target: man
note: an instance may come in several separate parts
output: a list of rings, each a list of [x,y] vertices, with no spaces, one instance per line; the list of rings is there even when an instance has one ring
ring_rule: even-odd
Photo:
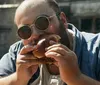
[[[15,16],[15,24],[17,25],[18,29],[18,34],[21,38],[21,41],[18,42],[11,46],[8,53],[3,56],[0,62],[0,77],[1,75],[0,81],[0,85],[28,85],[26,84],[33,85],[67,85],[65,84],[72,85],[100,85],[100,57],[100,33],[96,34],[81,32],[80,32],[71,24],[67,23],[66,17],[64,13],[60,11],[58,6],[55,0],[25,0],[27,1],[23,1],[16,11]],[[30,54],[27,54],[32,51],[33,51],[34,47],[31,45],[38,41],[41,36],[44,37],[52,34],[56,34],[60,36],[62,38],[61,39],[60,43],[52,42],[53,41],[50,42],[51,46],[47,47],[46,50],[45,55],[47,58],[51,58],[55,60],[56,61],[52,64],[38,64],[41,62],[37,62],[34,58],[34,55]]]

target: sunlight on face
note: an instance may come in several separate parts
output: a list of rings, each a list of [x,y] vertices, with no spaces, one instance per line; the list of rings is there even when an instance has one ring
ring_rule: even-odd
[[[21,27],[19,26],[25,25],[29,25],[34,24],[34,22],[36,18],[37,17],[44,14],[45,15],[49,16],[56,15],[54,16],[50,19],[50,24],[48,28],[44,34],[44,35],[52,33],[53,34],[58,34],[59,26],[59,22],[55,12],[54,11],[45,1],[46,0],[41,0],[44,2],[40,3],[36,3],[36,5],[35,2],[34,3],[35,5],[31,5],[33,4],[31,3],[28,4],[28,6],[26,2],[25,5],[27,5],[25,9],[25,6],[24,9],[22,9],[24,4],[23,4],[21,8],[20,6],[18,10],[19,14],[17,12],[16,16],[15,20],[16,18],[16,24],[19,29]],[[23,42],[25,45],[30,43],[38,39],[41,33],[38,32],[35,27],[31,29],[34,31],[33,32],[30,38],[29,39],[23,40]]]

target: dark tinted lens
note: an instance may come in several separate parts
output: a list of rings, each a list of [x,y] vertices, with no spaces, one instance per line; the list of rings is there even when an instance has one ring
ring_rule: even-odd
[[[40,30],[44,30],[48,28],[49,24],[49,22],[47,18],[42,16],[38,18],[37,19],[35,23],[36,28],[38,28]]]
[[[30,26],[24,26],[18,29],[18,33],[19,37],[23,39],[27,39],[31,36],[32,32],[30,28],[28,27]]]

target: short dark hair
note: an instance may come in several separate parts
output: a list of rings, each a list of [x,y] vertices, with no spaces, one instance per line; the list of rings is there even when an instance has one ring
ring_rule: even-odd
[[[47,0],[47,2],[52,9],[57,13],[60,13],[60,9],[57,2],[54,0]]]

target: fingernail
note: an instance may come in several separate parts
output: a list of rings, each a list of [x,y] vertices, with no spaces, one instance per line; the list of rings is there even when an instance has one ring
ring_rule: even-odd
[[[56,42],[52,40],[49,41],[50,45],[56,44]]]
[[[24,48],[28,48],[29,46],[30,45],[25,45]]]
[[[24,48],[28,48],[33,49],[33,46],[29,45],[25,45]]]

